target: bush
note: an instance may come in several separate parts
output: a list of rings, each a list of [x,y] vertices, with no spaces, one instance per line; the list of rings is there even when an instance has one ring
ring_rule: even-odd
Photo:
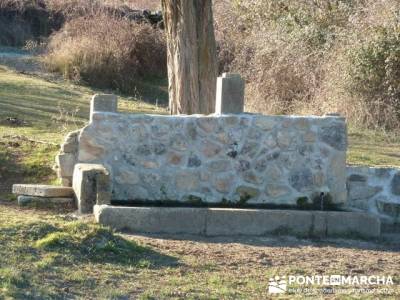
[[[51,36],[48,48],[49,51],[45,58],[45,62],[49,69],[62,73],[66,78],[76,81],[82,81],[96,87],[117,89],[123,92],[133,92],[135,78],[147,76],[166,76],[166,48],[164,36],[161,30],[146,24],[138,24],[128,20],[104,14],[97,14],[87,17],[81,17],[68,21],[60,31]]]
[[[287,0],[239,0],[234,2],[222,1],[215,5],[216,23],[220,62],[220,71],[240,72],[246,80],[246,110],[274,114],[323,114],[329,112],[339,112],[346,116],[353,125],[391,129],[400,128],[399,58],[400,35],[398,14],[400,3],[394,0],[338,0],[311,1]]]

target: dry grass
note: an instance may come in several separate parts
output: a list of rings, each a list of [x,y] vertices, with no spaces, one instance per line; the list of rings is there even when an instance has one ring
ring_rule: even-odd
[[[101,13],[95,15],[73,19],[67,22],[62,29],[51,37],[48,47],[49,52],[45,58],[45,62],[49,69],[62,73],[64,77],[78,82],[82,81],[96,87],[110,88],[133,94],[135,86],[135,80],[139,77],[163,77],[166,73],[166,61],[165,40],[161,30],[146,24],[139,24],[123,18],[115,17]]]

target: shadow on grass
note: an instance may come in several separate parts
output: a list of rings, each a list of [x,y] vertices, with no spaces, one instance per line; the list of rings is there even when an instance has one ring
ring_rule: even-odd
[[[110,279],[117,280],[126,278],[123,274],[142,269],[156,269],[178,267],[180,264],[177,258],[162,254],[147,247],[142,246],[131,240],[126,239],[107,228],[95,224],[76,221],[63,223],[59,220],[53,224],[43,221],[20,223],[14,222],[0,227],[0,300],[2,288],[6,296],[19,299],[70,298],[74,291],[63,290],[67,285],[79,289],[90,283],[91,288],[95,288],[99,284],[99,280],[96,276],[103,276],[102,271],[104,266],[104,277],[111,276]],[[94,276],[90,270],[98,270],[99,274]]]
[[[0,166],[2,167],[1,174],[2,178],[4,175],[4,181],[8,178],[18,178],[35,177],[39,180],[44,177],[51,176],[54,172],[51,167],[42,160],[42,158],[48,156],[49,151],[50,152],[58,151],[58,147],[54,145],[40,144],[22,141],[17,141],[5,139],[0,139]],[[24,161],[24,156],[28,154],[29,152],[29,157]]]
[[[108,228],[95,224],[76,221],[61,225],[54,225],[44,222],[36,222],[24,224],[18,224],[0,228],[0,234],[3,242],[12,244],[17,237],[21,243],[23,242],[19,248],[14,246],[14,251],[22,253],[29,253],[35,257],[39,258],[45,254],[52,254],[59,258],[52,265],[59,267],[62,265],[68,266],[83,263],[94,263],[155,269],[178,266],[179,263],[177,258],[159,253],[147,247],[142,246],[131,240],[125,239]]]

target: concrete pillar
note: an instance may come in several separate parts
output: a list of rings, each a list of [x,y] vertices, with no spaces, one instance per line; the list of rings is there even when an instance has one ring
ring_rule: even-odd
[[[217,82],[216,104],[216,108],[215,112],[218,114],[238,114],[243,113],[244,109],[244,93],[245,83],[239,74],[235,74],[223,73],[222,77],[218,77]]]
[[[116,95],[110,94],[97,94],[92,97],[91,101],[90,110],[90,121],[92,121],[92,117],[94,112],[117,112],[118,100]]]

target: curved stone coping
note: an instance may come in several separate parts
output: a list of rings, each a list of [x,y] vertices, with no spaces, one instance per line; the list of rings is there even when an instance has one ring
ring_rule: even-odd
[[[375,238],[380,236],[381,224],[379,218],[361,212],[333,212],[311,211],[281,210],[246,209],[210,208],[166,207],[123,207],[104,205],[95,205],[94,212],[97,222],[114,228],[118,230],[127,230],[142,233],[193,234],[211,236],[252,235],[285,234],[308,237],[350,237]]]

